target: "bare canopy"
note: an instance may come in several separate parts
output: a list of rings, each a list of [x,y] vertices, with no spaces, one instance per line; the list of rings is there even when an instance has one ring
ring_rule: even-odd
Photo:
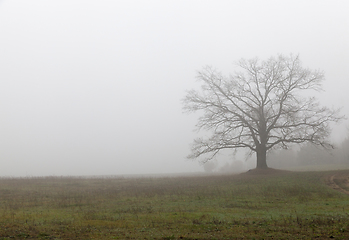
[[[339,115],[339,110],[332,110],[319,104],[314,97],[303,97],[302,92],[309,90],[321,90],[321,83],[324,78],[322,71],[313,71],[302,67],[298,56],[279,56],[263,61],[256,59],[247,60],[241,59],[238,64],[242,71],[228,77],[224,76],[213,68],[207,67],[198,72],[197,78],[202,82],[201,91],[192,90],[188,92],[183,101],[185,110],[190,112],[203,111],[203,115],[199,119],[197,126],[199,130],[203,129],[212,131],[212,136],[207,139],[201,138],[195,139],[192,148],[192,153],[187,157],[196,158],[205,155],[204,161],[211,160],[221,149],[231,149],[248,148],[251,152],[255,152],[257,156],[257,168],[267,168],[266,154],[268,150],[278,147],[286,148],[293,143],[299,144],[308,142],[328,148],[333,146],[326,140],[330,132],[329,123],[337,122],[343,117]]]

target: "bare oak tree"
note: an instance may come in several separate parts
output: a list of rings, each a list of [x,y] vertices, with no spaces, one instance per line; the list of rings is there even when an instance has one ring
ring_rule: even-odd
[[[279,56],[263,61],[257,59],[247,60],[241,59],[237,65],[243,70],[228,77],[224,76],[219,72],[210,67],[205,68],[199,72],[197,78],[202,82],[201,91],[191,90],[183,100],[185,110],[189,112],[203,111],[204,115],[199,118],[197,126],[198,130],[203,129],[214,132],[208,139],[201,138],[195,139],[192,148],[192,152],[187,158],[197,158],[203,155],[207,157],[203,161],[212,160],[221,149],[235,149],[246,148],[257,155],[257,168],[267,168],[267,151],[277,147],[288,148],[290,144],[308,142],[328,148],[333,147],[327,139],[330,132],[329,123],[338,121],[344,117],[339,115],[339,110],[332,110],[326,107],[321,107],[314,97],[306,97],[302,92],[309,90],[322,90],[321,85],[324,76],[321,71],[312,71],[302,67],[298,56]]]

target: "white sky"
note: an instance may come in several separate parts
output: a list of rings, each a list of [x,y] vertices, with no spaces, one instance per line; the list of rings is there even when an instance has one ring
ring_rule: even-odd
[[[199,163],[186,160],[190,144],[197,134],[193,131],[197,116],[183,114],[181,102],[186,90],[197,87],[196,71],[209,64],[226,73],[234,71],[233,63],[241,58],[257,57],[264,59],[277,54],[299,54],[304,66],[325,71],[326,76],[325,89],[321,101],[331,106],[343,107],[343,114],[349,115],[349,13],[349,4],[347,0],[268,1],[258,0],[213,1],[196,0],[121,1],[61,0],[57,1],[37,0],[0,0],[0,176],[75,175],[103,175],[190,172],[203,171]],[[334,131],[334,139],[339,140],[347,136],[346,123]]]

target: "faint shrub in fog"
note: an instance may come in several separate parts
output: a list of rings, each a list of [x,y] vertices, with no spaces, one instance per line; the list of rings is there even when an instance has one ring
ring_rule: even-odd
[[[217,163],[213,161],[209,161],[211,162],[207,162],[204,164],[204,168],[205,172],[210,173],[211,173],[216,169],[217,165]]]
[[[246,171],[243,161],[236,160],[231,162],[226,162],[225,164],[221,165],[217,162],[215,161],[206,162],[203,166],[206,173],[240,173]]]
[[[230,163],[227,162],[226,164],[219,168],[219,172],[228,173],[239,173],[245,171],[243,162],[238,160],[237,161],[233,161]]]

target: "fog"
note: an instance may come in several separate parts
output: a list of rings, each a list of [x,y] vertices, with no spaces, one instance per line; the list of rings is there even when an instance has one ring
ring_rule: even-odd
[[[96,175],[145,174],[200,172],[205,170],[199,162],[185,159],[190,151],[190,145],[197,133],[193,131],[198,115],[183,114],[181,101],[187,90],[198,87],[195,77],[197,71],[206,65],[211,65],[225,73],[236,71],[233,63],[240,59],[257,57],[264,59],[280,54],[298,54],[305,67],[324,70],[326,79],[320,101],[327,106],[342,107],[342,113],[349,116],[349,66],[349,19],[347,1],[256,1],[118,1],[62,0],[58,1],[32,0],[1,0],[0,5],[0,176]],[[334,127],[332,140],[339,143],[349,135],[345,121]],[[246,162],[242,156],[234,166],[255,166],[255,158]],[[222,167],[229,158],[230,154],[222,156]]]

